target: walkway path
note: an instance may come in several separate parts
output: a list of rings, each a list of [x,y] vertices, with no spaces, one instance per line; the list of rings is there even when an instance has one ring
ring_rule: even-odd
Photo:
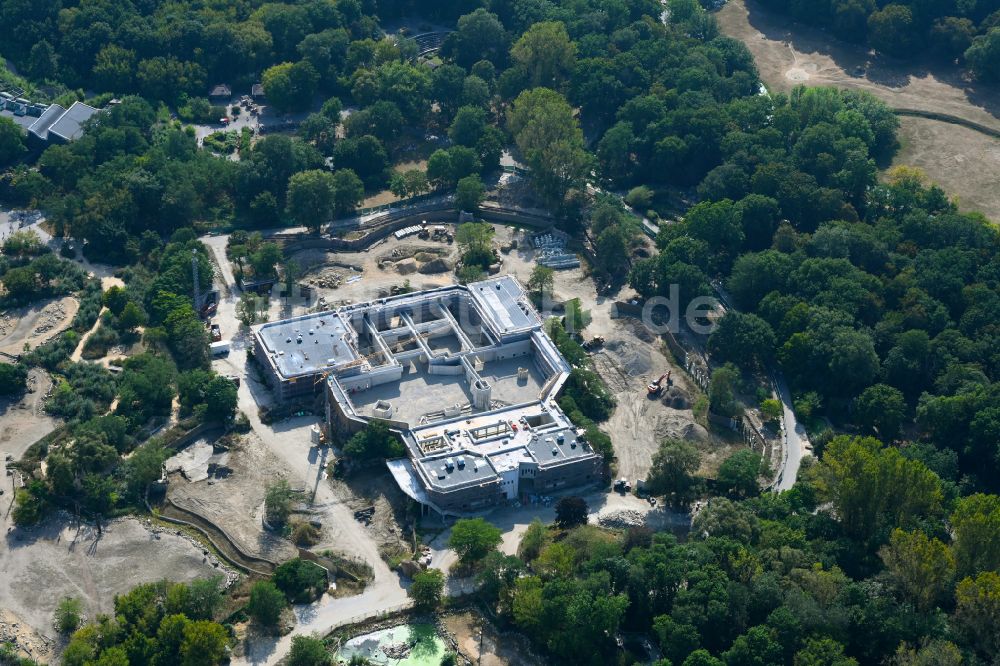
[[[802,458],[807,455],[811,455],[811,449],[805,429],[797,420],[793,410],[790,392],[783,377],[775,375],[774,382],[783,410],[783,434],[785,442],[782,458],[782,464],[775,489],[778,492],[790,489],[795,484]]]

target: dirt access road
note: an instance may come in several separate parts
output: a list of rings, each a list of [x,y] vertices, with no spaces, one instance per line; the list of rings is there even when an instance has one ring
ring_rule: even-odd
[[[767,11],[752,0],[731,0],[716,14],[720,27],[724,33],[745,43],[753,54],[762,79],[770,90],[787,92],[797,85],[823,85],[868,91],[896,109],[943,114],[1000,131],[1000,90],[974,85],[960,76],[959,70],[942,66],[928,68],[873,55],[864,47],[841,42],[825,31],[796,23],[785,17]],[[899,136],[902,148],[893,163],[920,166],[936,184],[958,198],[961,208],[981,211],[995,221],[1000,221],[1000,196],[993,182],[1000,171],[1000,140],[969,128],[941,121],[902,116]]]

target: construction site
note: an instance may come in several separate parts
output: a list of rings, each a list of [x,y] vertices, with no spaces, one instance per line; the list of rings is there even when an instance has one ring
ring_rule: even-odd
[[[510,275],[498,278],[401,295],[257,326],[253,330],[255,350],[278,396],[288,398],[310,393],[320,385],[326,394],[329,435],[342,438],[362,429],[372,418],[384,421],[405,441],[408,458],[389,462],[390,470],[402,491],[426,509],[442,515],[461,515],[599,480],[602,461],[554,401],[571,370],[546,333],[521,284]]]

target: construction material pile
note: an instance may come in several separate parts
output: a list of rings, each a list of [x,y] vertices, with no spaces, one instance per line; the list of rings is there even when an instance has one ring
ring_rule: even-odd
[[[624,529],[641,526],[645,524],[645,517],[640,511],[624,509],[599,515],[598,520],[599,525],[603,527],[615,529]]]

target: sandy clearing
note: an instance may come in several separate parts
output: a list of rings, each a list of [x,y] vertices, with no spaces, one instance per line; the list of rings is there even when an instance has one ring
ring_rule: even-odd
[[[15,355],[22,353],[26,344],[33,349],[52,338],[67,326],[79,309],[79,301],[70,295],[20,308],[9,310],[0,315],[0,352]]]
[[[770,90],[787,92],[797,85],[827,85],[870,92],[894,108],[949,115],[1000,131],[1000,89],[981,86],[963,78],[957,69],[934,65],[926,66],[903,63],[873,54],[860,46],[840,42],[827,32],[799,24],[779,15],[768,12],[751,0],[732,0],[716,14],[722,32],[744,42],[754,56],[762,79]],[[1000,197],[995,186],[1000,141],[970,129],[945,122],[901,116],[900,140],[903,146],[893,163],[918,166],[957,199],[963,209],[978,210],[995,220],[1000,220]]]
[[[187,581],[220,573],[194,542],[171,531],[154,532],[136,518],[115,520],[105,526],[102,535],[89,525],[75,526],[64,513],[29,531],[17,530],[6,532],[8,517],[0,519],[6,533],[0,556],[0,606],[11,610],[44,636],[55,637],[56,633],[52,627],[52,614],[60,598],[67,595],[82,598],[86,615],[91,618],[113,610],[113,597],[142,583],[160,580]]]

